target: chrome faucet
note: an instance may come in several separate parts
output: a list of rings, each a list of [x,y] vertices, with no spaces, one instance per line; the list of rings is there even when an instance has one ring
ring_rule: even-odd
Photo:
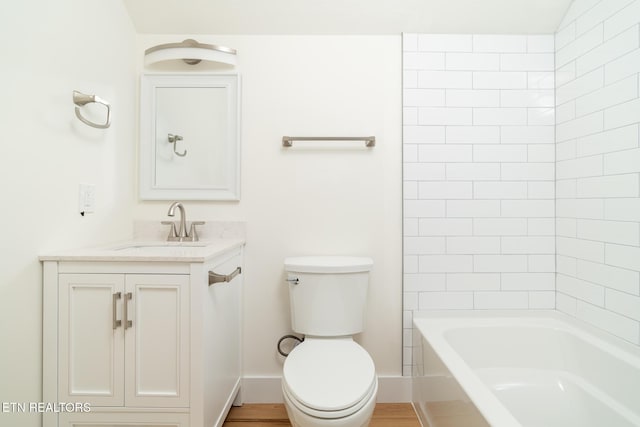
[[[181,202],[173,202],[169,208],[167,215],[171,217],[175,216],[175,209],[178,208],[180,215],[180,220],[177,231],[176,228],[176,224],[172,221],[162,221],[162,225],[170,225],[170,230],[166,241],[190,241],[195,242],[199,240],[196,228],[197,225],[204,225],[205,221],[193,221],[190,225],[190,231],[187,233],[187,228],[186,215],[184,207]]]
[[[188,236],[186,229],[186,215],[184,207],[181,202],[175,202],[170,205],[167,215],[171,217],[175,216],[175,209],[178,208],[180,213],[180,221],[177,233],[177,235],[173,236],[175,229],[172,229],[173,231],[168,238],[169,241],[181,241],[185,240]]]

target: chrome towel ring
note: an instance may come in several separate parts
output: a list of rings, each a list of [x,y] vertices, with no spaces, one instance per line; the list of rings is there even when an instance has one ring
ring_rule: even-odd
[[[84,94],[78,91],[74,90],[73,93],[73,101],[76,106],[75,109],[75,113],[78,119],[89,126],[96,128],[103,129],[109,128],[111,123],[110,112],[110,104],[102,99],[95,95],[90,95]],[[79,108],[89,103],[97,103],[105,106],[107,110],[106,113],[106,119],[103,124],[95,123],[89,120],[82,116]]]

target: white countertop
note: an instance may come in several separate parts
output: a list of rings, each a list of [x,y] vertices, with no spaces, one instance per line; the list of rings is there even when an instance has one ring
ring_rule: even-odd
[[[56,251],[39,255],[40,261],[68,261],[131,262],[176,262],[181,263],[204,262],[216,257],[245,244],[245,228],[243,222],[235,222],[207,221],[199,231],[200,240],[196,242],[167,242],[166,237],[168,228],[157,221],[134,221],[134,239],[93,247]]]
[[[40,261],[90,261],[113,262],[182,262],[186,263],[197,262],[205,262],[233,249],[243,246],[246,241],[242,238],[219,238],[213,240],[194,242],[176,242],[133,240],[99,247],[68,250],[44,254],[39,257]]]

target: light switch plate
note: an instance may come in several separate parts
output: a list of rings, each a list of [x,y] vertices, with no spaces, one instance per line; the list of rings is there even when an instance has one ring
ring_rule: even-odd
[[[86,213],[93,213],[95,209],[95,185],[91,184],[79,184],[79,203],[78,208],[80,213],[83,215]]]

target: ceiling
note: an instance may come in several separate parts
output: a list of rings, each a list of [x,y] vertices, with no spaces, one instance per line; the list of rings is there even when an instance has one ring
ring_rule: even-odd
[[[165,34],[397,34],[404,32],[440,33],[478,33],[513,34],[553,33],[558,27],[568,7],[572,0],[123,0],[138,33]]]

